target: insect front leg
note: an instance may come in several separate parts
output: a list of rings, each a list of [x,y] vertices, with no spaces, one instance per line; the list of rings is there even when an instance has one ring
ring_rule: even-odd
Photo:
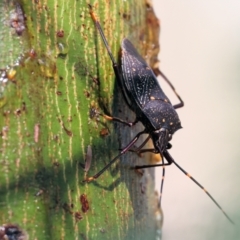
[[[129,108],[132,109],[132,104],[128,97],[126,90],[123,85],[123,81],[122,76],[120,72],[118,64],[113,55],[109,45],[102,28],[98,19],[93,10],[92,6],[89,3],[88,5],[90,12],[91,17],[101,37],[107,51],[109,56],[112,63],[112,67],[114,71],[116,79],[123,95],[125,101]]]
[[[160,152],[154,148],[146,149],[142,149],[146,144],[149,140],[150,139],[150,135],[149,135],[140,146],[133,149],[134,148],[129,149],[129,152],[134,152],[139,155],[142,153],[150,152],[153,153],[157,154]],[[166,149],[171,149],[172,145],[169,143],[168,142]]]
[[[166,158],[167,162],[168,163],[164,163],[164,159],[161,153],[159,153],[159,151],[155,149],[142,149],[140,150],[141,154],[143,152],[149,152],[157,154],[161,154],[162,159],[162,163],[160,164],[153,164],[149,165],[135,166],[131,168],[136,169],[140,169],[144,168],[157,167],[161,166],[162,168],[162,176],[160,190],[159,206],[161,209],[161,204],[163,189],[165,174],[165,166],[173,164],[172,163],[172,162],[171,158]],[[164,152],[163,155],[165,156]]]
[[[139,138],[141,135],[146,133],[145,130],[143,131],[138,133],[124,149],[122,149],[122,151],[114,158],[101,170],[96,174],[93,176],[85,179],[83,182],[90,182],[97,179],[100,176],[113,164],[116,160],[124,154],[129,151],[129,150],[133,145]]]
[[[141,165],[137,165],[133,167],[130,168],[132,169],[138,169],[147,168],[158,167],[162,167],[167,166],[172,164],[171,160],[170,162],[164,163],[164,162],[161,164],[157,164]],[[149,152],[157,154],[160,154],[154,149],[147,149],[145,150],[149,150],[144,152]]]

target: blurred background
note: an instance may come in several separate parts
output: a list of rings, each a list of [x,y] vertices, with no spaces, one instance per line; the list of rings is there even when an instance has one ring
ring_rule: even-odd
[[[168,76],[185,103],[184,108],[178,110],[183,128],[175,133],[171,142],[174,147],[169,151],[176,161],[208,190],[233,220],[235,225],[231,224],[202,190],[173,165],[166,168],[166,175],[164,187],[162,204],[164,215],[163,235],[162,240],[236,240],[240,238],[240,94],[240,0],[221,0],[199,1],[185,0],[181,1],[165,0],[153,0],[155,11],[161,23],[160,45],[161,49],[159,58],[161,70]],[[161,78],[161,85],[174,104],[178,101]],[[157,180],[156,189],[159,190],[161,173],[160,167],[156,171]]]

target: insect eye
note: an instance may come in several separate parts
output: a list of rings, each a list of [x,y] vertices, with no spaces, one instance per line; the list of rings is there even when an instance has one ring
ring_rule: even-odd
[[[172,144],[168,143],[166,149],[171,149],[172,148]]]

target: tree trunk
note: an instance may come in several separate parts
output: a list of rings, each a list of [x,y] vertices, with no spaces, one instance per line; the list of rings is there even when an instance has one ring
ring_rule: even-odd
[[[57,1],[50,0],[40,1],[15,1],[3,0],[0,4],[0,15],[3,24],[0,28],[1,45],[0,69],[0,136],[0,225],[15,224],[22,229],[29,239],[156,239],[159,235],[161,224],[159,217],[158,200],[154,191],[154,170],[145,169],[143,176],[130,169],[130,166],[149,163],[153,157],[147,154],[141,158],[133,153],[127,153],[97,180],[88,184],[83,182],[85,175],[83,167],[85,159],[91,159],[91,153],[87,149],[92,150],[92,159],[88,176],[91,176],[103,168],[143,127],[139,124],[131,129],[126,126],[105,121],[102,117],[92,116],[91,108],[133,122],[135,115],[126,106],[116,84],[111,62],[90,16],[87,3],[81,0]],[[155,16],[150,2],[136,0],[120,1],[92,1],[93,9],[100,21],[115,57],[117,58],[121,41],[125,37],[129,38],[142,55],[146,58],[152,67],[156,67],[158,50],[159,23]]]

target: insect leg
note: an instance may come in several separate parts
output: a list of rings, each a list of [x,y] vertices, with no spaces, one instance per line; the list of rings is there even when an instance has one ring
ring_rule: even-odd
[[[138,169],[154,167],[162,166],[162,176],[160,189],[159,206],[160,207],[161,207],[161,203],[163,190],[165,175],[165,166],[173,164],[172,163],[172,161],[168,159],[166,159],[167,161],[167,163],[164,163],[164,158],[162,158],[162,164],[146,165],[132,167],[135,169]],[[141,152],[150,152],[158,154],[159,152],[155,149],[142,149]]]
[[[148,149],[142,149],[146,144],[150,138],[150,135],[149,135],[140,146],[134,149],[129,149],[130,152],[134,152],[138,154],[145,153],[145,152],[149,152],[157,154],[160,152],[154,148]],[[168,142],[166,149],[169,149],[173,146],[169,143]]]
[[[123,86],[123,82],[122,77],[119,70],[118,65],[112,53],[108,43],[101,26],[100,23],[97,18],[93,11],[92,7],[89,3],[88,5],[90,10],[90,14],[100,35],[102,39],[107,50],[109,56],[112,62],[112,66],[117,80],[121,90],[124,97],[125,101],[126,102],[130,109],[132,109],[131,103],[127,95],[126,91]]]
[[[172,164],[172,162],[166,162],[168,163],[157,164],[143,165],[137,165],[133,167],[130,168],[132,169],[138,169],[147,168],[156,167],[160,167],[167,166]],[[152,150],[154,151],[147,151],[150,152],[158,154],[157,153],[159,152],[153,152],[155,151],[152,149],[145,149],[148,150]]]
[[[214,203],[222,212],[229,221],[233,224],[235,223],[231,220],[231,219],[225,212],[222,208],[218,203],[206,189],[196,180],[188,173],[179,165],[176,163],[172,157],[168,152],[169,151],[165,151],[164,154],[164,156],[168,162],[169,160],[170,162],[175,164],[178,169],[179,169],[187,176],[196,184],[203,190]]]
[[[131,149],[128,151],[135,152],[138,154],[144,153],[148,152],[158,154],[159,152],[155,149],[154,148],[148,149],[142,149],[138,150],[140,148],[135,149]]]
[[[99,115],[100,115],[106,119],[106,120],[118,122],[126,125],[130,127],[134,126],[138,121],[138,119],[137,119],[133,122],[127,122],[119,118],[110,116],[108,115],[103,114],[99,113]]]
[[[161,203],[163,190],[165,175],[165,166],[169,165],[173,164],[172,163],[171,159],[166,159],[167,161],[167,163],[164,163],[164,159],[162,156],[162,164],[146,165],[132,167],[135,169],[149,168],[152,167],[162,166],[162,176],[160,189],[159,206],[160,207],[161,207]],[[153,148],[151,149],[142,149],[140,148],[144,146],[149,138],[147,138],[142,145],[140,145],[138,153],[150,152],[152,153],[159,154],[159,151]],[[170,145],[169,147],[171,147]]]
[[[93,108],[91,108],[90,111],[90,118],[93,119],[91,118],[96,118],[97,116],[97,120],[99,115],[106,119],[106,120],[111,121],[115,121],[126,125],[130,127],[134,126],[139,120],[136,117],[135,121],[131,122],[128,122],[122,119],[108,115],[102,113],[97,111],[97,109]]]
[[[146,133],[145,130],[143,131],[138,133],[130,142],[118,155],[114,158],[101,170],[96,174],[95,175],[84,180],[83,182],[90,182],[96,179],[106,171],[119,157],[126,153],[139,138],[142,134]]]
[[[142,153],[142,149],[146,144],[149,140],[150,139],[150,135],[149,135],[140,146],[135,148],[136,149],[129,149],[130,152],[134,152],[138,154]]]
[[[136,148],[138,149],[134,149],[138,152],[142,151],[141,150],[146,144],[149,140],[150,138],[150,134],[139,147]]]
[[[159,70],[157,72],[161,77],[162,75],[162,78],[166,81],[173,91],[179,100],[181,102],[175,105],[172,106],[176,109],[179,108],[180,108],[184,106],[184,102],[183,101],[176,91],[173,85],[172,84],[164,74]]]

